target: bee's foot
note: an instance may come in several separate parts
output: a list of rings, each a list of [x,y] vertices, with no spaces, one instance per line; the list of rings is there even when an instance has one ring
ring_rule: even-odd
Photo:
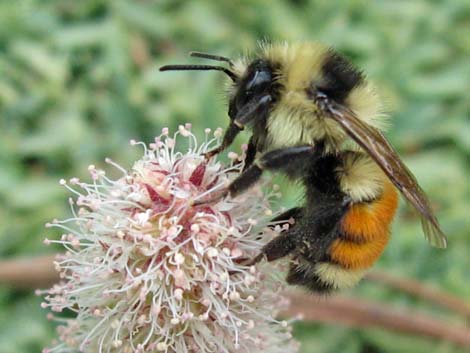
[[[218,202],[227,196],[228,196],[229,192],[229,190],[228,189],[224,189],[224,190],[220,192],[213,196],[208,196],[210,197],[199,200],[194,201],[192,205],[194,206],[198,206],[203,205],[210,204]]]
[[[266,258],[265,254],[262,252],[261,252],[254,258],[245,263],[243,263],[243,265],[248,266],[253,266],[257,264],[259,262],[265,258]]]
[[[219,153],[221,152],[220,148],[216,148],[214,149],[209,151],[203,154],[204,158],[207,160],[211,159],[213,157]]]

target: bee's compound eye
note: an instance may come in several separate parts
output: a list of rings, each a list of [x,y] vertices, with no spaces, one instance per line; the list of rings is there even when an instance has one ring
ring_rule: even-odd
[[[231,110],[232,114],[234,110],[240,111],[249,101],[256,101],[256,99],[264,96],[270,92],[272,85],[272,81],[273,75],[272,70],[265,62],[254,62],[247,70],[246,74],[238,85],[238,89],[232,100],[235,109]]]
[[[255,70],[253,77],[247,82],[246,86],[246,90],[250,92],[251,93],[253,93],[253,91],[259,91],[261,90],[271,83],[271,72],[266,70],[257,70],[256,72]]]

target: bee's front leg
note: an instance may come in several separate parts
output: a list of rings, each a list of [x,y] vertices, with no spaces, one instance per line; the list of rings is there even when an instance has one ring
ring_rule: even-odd
[[[235,123],[232,121],[229,126],[225,132],[223,137],[222,142],[219,146],[205,153],[204,155],[206,159],[209,159],[223,151],[230,145],[231,145],[236,137],[240,131],[242,131],[244,127]]]
[[[247,146],[245,161],[242,171],[243,172],[252,165],[255,159],[257,150],[256,144],[254,140],[254,136],[252,135]]]

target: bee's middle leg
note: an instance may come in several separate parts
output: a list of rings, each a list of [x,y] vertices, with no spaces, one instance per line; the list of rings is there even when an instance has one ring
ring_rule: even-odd
[[[280,170],[285,172],[290,175],[303,169],[307,165],[314,154],[314,147],[311,145],[296,146],[278,149],[265,153],[256,161],[247,168],[224,190],[215,196],[205,200],[199,200],[193,204],[198,205],[218,201],[228,195],[235,197],[248,189],[260,179],[264,170],[272,170],[270,171]]]
[[[246,190],[259,180],[264,170],[281,170],[289,173],[291,171],[304,168],[314,153],[314,148],[310,145],[289,147],[270,151],[264,154],[254,163],[243,171],[228,187],[228,192],[233,198]]]

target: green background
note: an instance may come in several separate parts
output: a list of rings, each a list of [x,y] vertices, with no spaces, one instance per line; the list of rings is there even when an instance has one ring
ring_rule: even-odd
[[[109,157],[128,167],[137,154],[127,143],[130,137],[149,142],[165,126],[172,127],[190,121],[195,132],[228,124],[223,90],[223,75],[213,72],[159,73],[157,68],[163,64],[198,62],[185,56],[191,49],[235,57],[255,48],[259,39],[284,40],[320,40],[333,46],[350,57],[378,86],[392,113],[392,126],[387,135],[430,195],[441,222],[449,237],[449,248],[445,251],[434,249],[425,243],[416,215],[403,205],[395,223],[393,239],[377,266],[397,275],[406,275],[465,298],[470,296],[468,269],[468,160],[470,148],[470,128],[468,122],[470,3],[465,1],[315,1],[301,0],[189,1],[167,0],[156,1],[86,0],[78,1],[2,0],[0,6],[0,258],[41,254],[55,250],[42,246],[42,238],[53,235],[42,227],[46,221],[67,216],[67,194],[56,182],[63,177],[87,177],[87,166],[92,163],[104,167],[104,157]],[[304,353],[369,352],[460,352],[451,344],[374,329],[360,330],[336,326],[298,324],[294,335],[302,341]],[[55,334],[39,305],[40,301],[29,292],[0,287],[0,353],[38,352]],[[377,285],[365,282],[345,295],[380,301],[388,307],[421,309],[450,323],[462,323],[458,316]],[[298,194],[284,186],[284,205],[294,204]],[[248,135],[244,134],[237,142],[247,141]]]

